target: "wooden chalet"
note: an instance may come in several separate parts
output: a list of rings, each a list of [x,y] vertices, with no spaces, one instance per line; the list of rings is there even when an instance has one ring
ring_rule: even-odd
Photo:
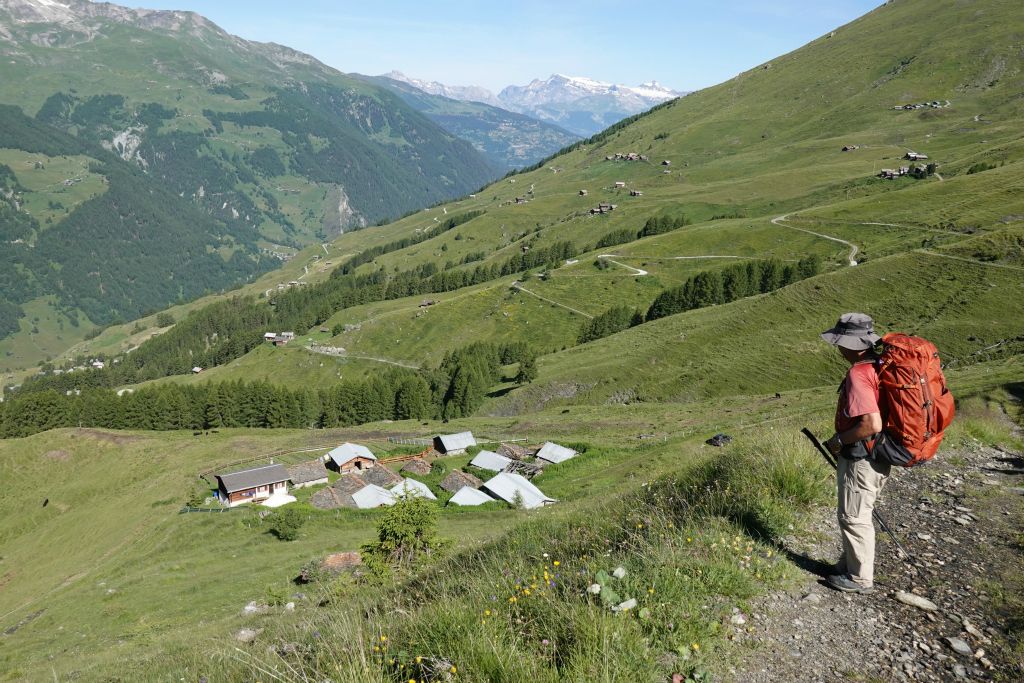
[[[366,446],[346,442],[332,450],[323,458],[327,467],[340,473],[344,473],[368,470],[375,467],[377,458]]]
[[[218,482],[218,497],[224,505],[231,507],[247,503],[263,501],[275,494],[286,495],[290,477],[286,468],[279,464],[273,464],[237,472],[215,475]]]

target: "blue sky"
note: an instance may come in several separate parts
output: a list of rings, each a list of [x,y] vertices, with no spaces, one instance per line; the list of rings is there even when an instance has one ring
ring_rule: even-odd
[[[457,85],[482,85],[493,90],[558,73],[633,85],[652,78],[676,90],[693,90],[719,83],[746,69],[791,50],[875,8],[881,0],[650,0],[629,3],[622,0],[521,0],[511,3],[414,0],[339,1],[311,0],[122,0],[125,4],[163,9],[187,9],[203,14],[229,32],[251,40],[278,42],[308,53],[342,71],[376,75],[395,69],[412,76]]]

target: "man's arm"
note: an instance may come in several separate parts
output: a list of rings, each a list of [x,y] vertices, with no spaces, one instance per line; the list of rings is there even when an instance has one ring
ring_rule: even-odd
[[[854,426],[843,432],[836,434],[824,444],[834,455],[838,454],[842,447],[870,437],[882,431],[882,421],[880,413],[874,412],[859,416],[858,421]]]

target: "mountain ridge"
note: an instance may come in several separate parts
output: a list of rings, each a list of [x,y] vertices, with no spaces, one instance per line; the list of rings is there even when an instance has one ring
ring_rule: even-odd
[[[636,86],[621,85],[585,77],[574,77],[556,73],[545,79],[536,78],[524,86],[508,85],[496,95],[489,90],[479,86],[450,86],[434,81],[426,81],[410,77],[398,71],[392,71],[384,77],[404,82],[430,93],[461,100],[479,101],[561,126],[582,137],[588,137],[625,118],[642,112],[653,106],[687,94],[669,89],[652,80]]]

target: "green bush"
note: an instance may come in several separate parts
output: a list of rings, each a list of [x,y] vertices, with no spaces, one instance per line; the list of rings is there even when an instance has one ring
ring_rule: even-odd
[[[363,545],[361,549],[364,563],[376,574],[384,574],[393,569],[411,569],[431,557],[436,558],[448,543],[437,535],[438,506],[431,501],[411,496],[397,502],[386,511],[377,527],[378,535],[377,540]]]
[[[298,510],[294,508],[284,508],[273,512],[264,519],[268,525],[270,532],[283,541],[293,541],[297,539],[300,531],[306,520],[305,516]]]

